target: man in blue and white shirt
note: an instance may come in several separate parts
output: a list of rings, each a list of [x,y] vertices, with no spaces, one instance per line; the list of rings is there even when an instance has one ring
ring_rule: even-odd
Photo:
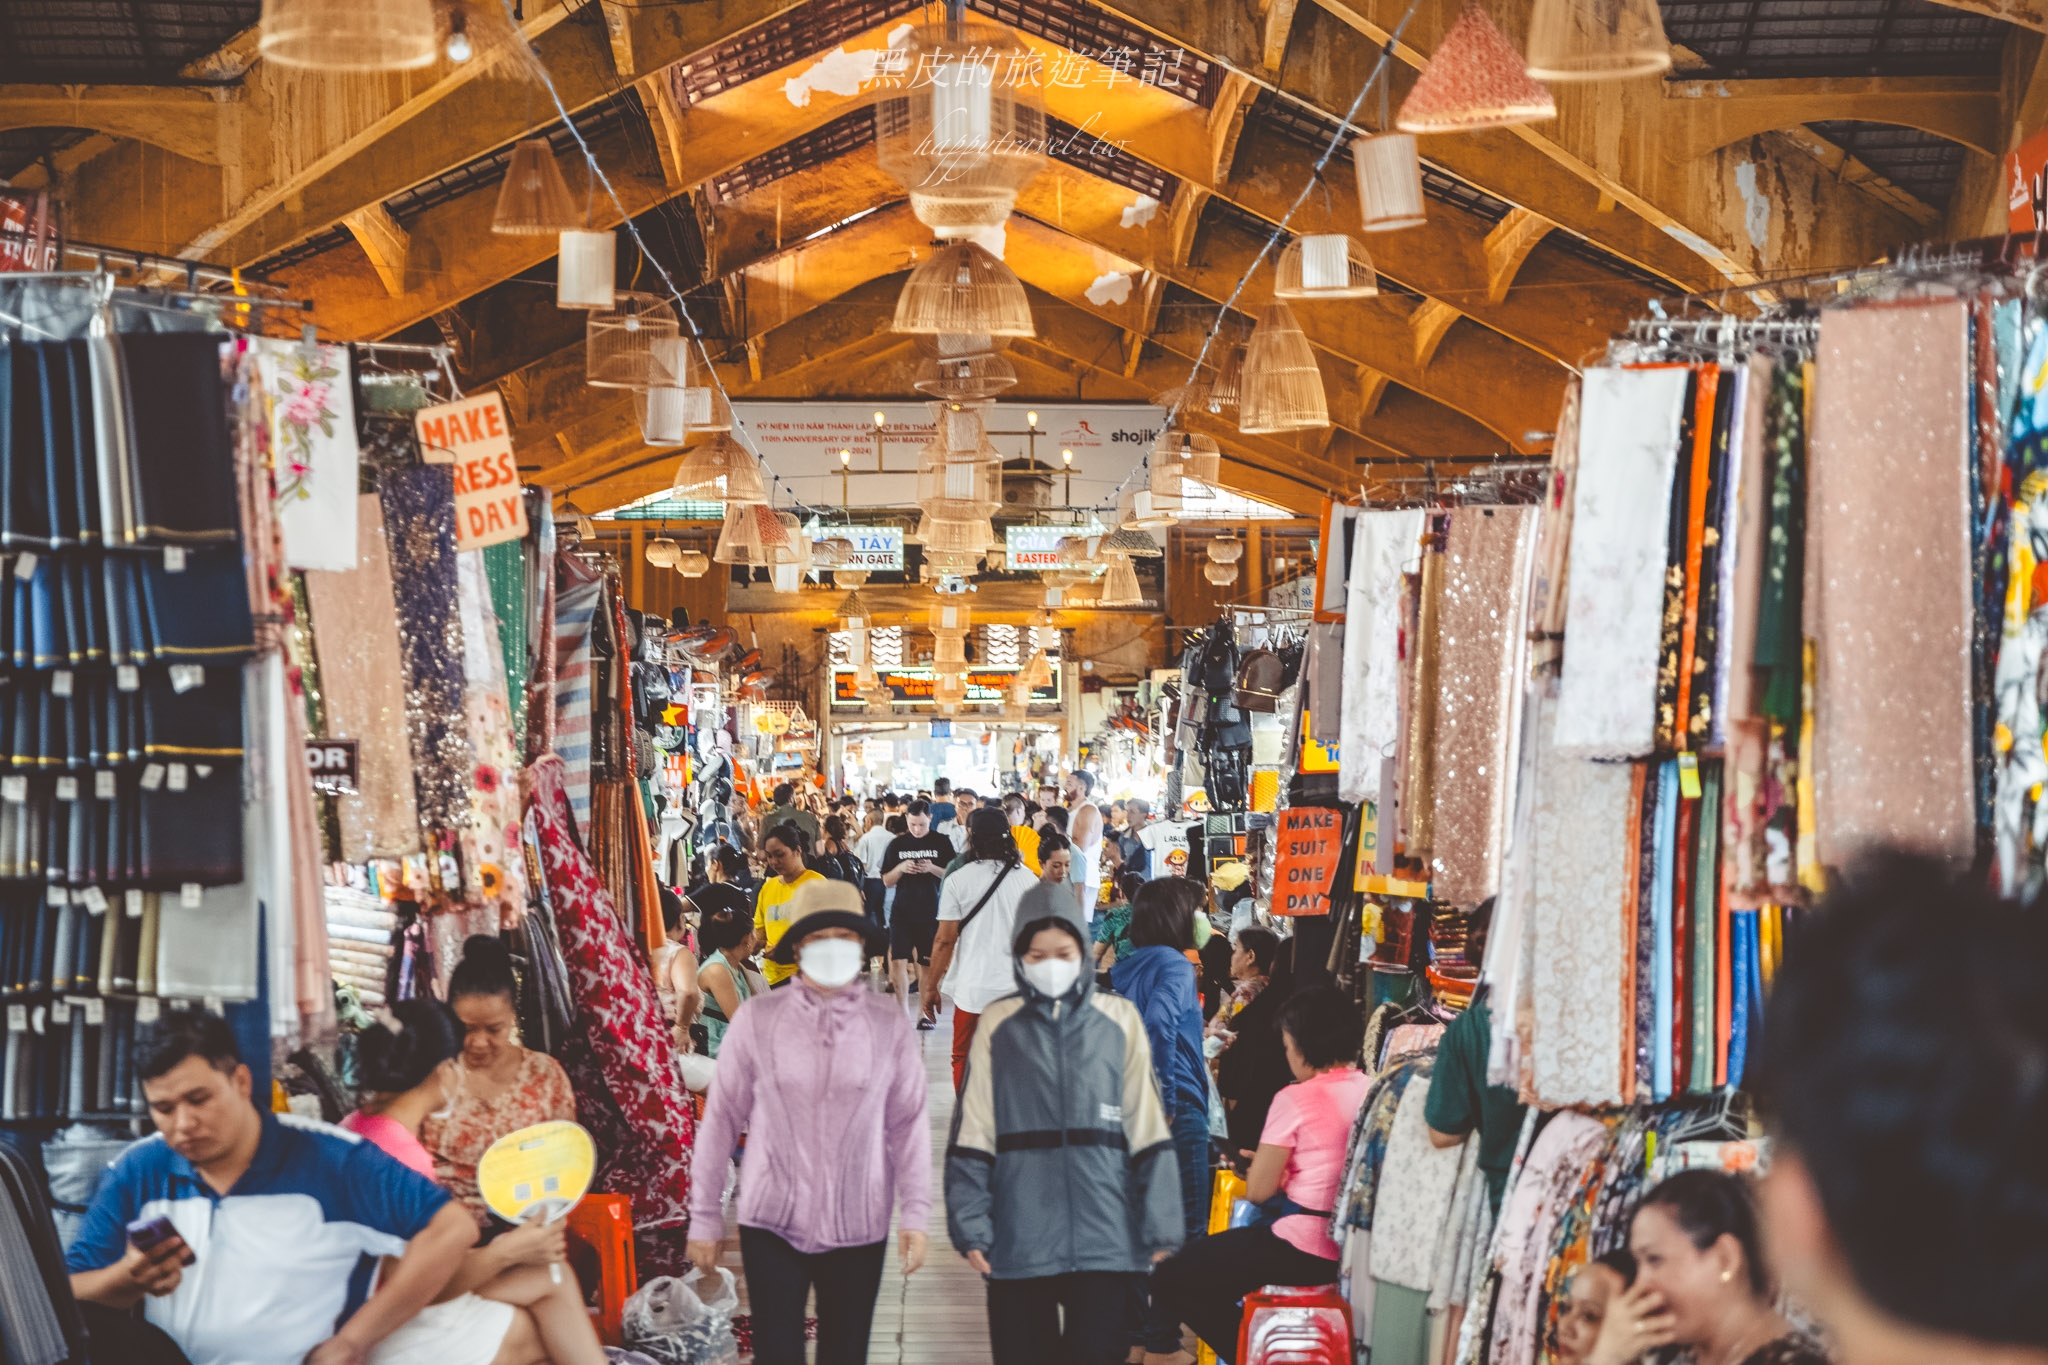
[[[440,1295],[476,1238],[476,1223],[442,1189],[355,1135],[321,1124],[261,1111],[251,1101],[251,1078],[225,1022],[208,1013],[171,1015],[138,1045],[137,1065],[158,1133],[126,1150],[104,1182],[67,1257],[74,1295],[83,1302],[123,1311],[146,1301],[146,1319],[171,1337],[194,1365],[360,1365],[377,1345]],[[166,1217],[178,1236],[146,1253],[128,1242],[128,1223]],[[365,1302],[378,1257],[398,1257]]]

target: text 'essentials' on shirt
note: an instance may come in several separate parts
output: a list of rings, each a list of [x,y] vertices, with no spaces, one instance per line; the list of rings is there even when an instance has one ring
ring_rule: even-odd
[[[942,869],[957,856],[951,841],[934,829],[923,835],[903,834],[893,839],[884,856],[880,871],[885,875],[902,863],[927,860]],[[896,884],[892,915],[935,916],[938,908],[940,875],[906,873]]]
[[[1369,1079],[1353,1067],[1325,1072],[1283,1088],[1273,1099],[1259,1142],[1292,1149],[1282,1180],[1282,1192],[1302,1208],[1326,1211],[1321,1215],[1290,1215],[1274,1222],[1274,1234],[1308,1254],[1336,1260],[1340,1248],[1329,1236],[1327,1211],[1332,1208],[1341,1178],[1352,1125],[1370,1087]]]
[[[218,1194],[158,1135],[131,1145],[110,1168],[65,1259],[72,1273],[106,1268],[126,1254],[126,1224],[140,1218],[167,1217],[196,1258],[172,1293],[145,1299],[146,1319],[169,1335],[193,1365],[297,1365],[362,1302],[375,1257],[397,1256],[449,1201],[448,1193],[354,1133],[290,1115],[263,1114],[263,1133],[252,1164],[225,1196]]]

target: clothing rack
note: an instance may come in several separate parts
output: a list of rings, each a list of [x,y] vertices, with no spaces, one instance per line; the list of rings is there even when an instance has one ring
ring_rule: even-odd
[[[1437,472],[1438,461],[1425,461],[1424,474],[1381,477],[1361,487],[1362,502],[1375,509],[1529,505],[1541,499],[1543,479],[1552,466],[1546,459],[1487,457],[1487,462],[1460,474],[1445,476]]]

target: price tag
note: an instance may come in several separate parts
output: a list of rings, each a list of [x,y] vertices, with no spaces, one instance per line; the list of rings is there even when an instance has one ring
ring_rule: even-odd
[[[128,888],[124,895],[124,916],[131,919],[137,919],[142,917],[144,909],[144,892],[136,888]]]
[[[136,1023],[141,1024],[155,1023],[160,1017],[160,1002],[155,996],[143,996],[136,1001]]]
[[[7,1006],[7,1027],[9,1032],[26,1032],[28,1027],[27,1007],[21,1003]]]
[[[9,775],[0,778],[0,798],[13,803],[24,803],[28,798],[28,779],[22,775]]]
[[[124,692],[138,691],[140,675],[138,665],[126,664],[117,667],[117,690]]]
[[[69,1024],[71,1019],[71,1003],[68,998],[60,998],[52,1002],[51,1009],[51,1019],[54,1024],[62,1026]]]
[[[140,785],[143,790],[150,791],[156,790],[162,786],[165,776],[165,770],[164,765],[157,763],[151,763],[145,766],[140,779]]]
[[[1689,751],[1678,754],[1678,769],[1681,797],[1685,799],[1699,800],[1703,796],[1697,756]]]
[[[167,573],[182,573],[186,567],[187,553],[184,547],[172,545],[164,547],[164,566]]]
[[[60,697],[70,697],[74,690],[74,675],[70,669],[58,669],[51,674],[51,694]]]
[[[189,787],[190,771],[187,765],[181,762],[173,762],[168,767],[166,775],[166,788],[172,792],[183,792]]]
[[[24,580],[32,579],[35,574],[39,563],[38,556],[32,552],[23,552],[17,558],[15,564],[15,572],[17,579]]]
[[[44,1005],[37,1005],[32,1008],[30,1016],[30,1028],[35,1034],[42,1036],[47,1033],[48,1010]]]
[[[46,898],[48,905],[56,907],[63,907],[69,904],[69,893],[63,886],[52,885],[47,888]]]
[[[107,910],[109,904],[104,892],[98,886],[91,886],[84,889],[80,897],[89,913],[95,916],[102,914]]]
[[[81,1002],[84,1010],[85,1020],[88,1026],[98,1026],[103,1025],[105,1017],[105,1010],[104,1001],[97,997],[87,997]]]
[[[180,890],[180,905],[185,908],[198,908],[202,902],[202,886],[196,882],[184,882]]]
[[[56,798],[60,801],[67,802],[75,801],[78,797],[79,791],[77,777],[67,775],[58,777],[55,787]]]
[[[195,664],[180,664],[170,666],[169,675],[174,691],[181,694],[202,685],[205,680],[204,666]]]
[[[117,793],[117,775],[111,770],[102,769],[94,773],[94,794],[97,799],[113,799]]]
[[[218,996],[210,995],[204,998],[204,1008],[209,1012],[217,1016],[224,1016],[225,1010],[225,1004],[222,998]]]

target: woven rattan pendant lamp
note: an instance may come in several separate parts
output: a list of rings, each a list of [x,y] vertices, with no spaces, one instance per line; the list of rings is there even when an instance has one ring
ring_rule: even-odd
[[[1463,12],[1444,37],[1403,104],[1396,125],[1403,131],[1420,134],[1458,132],[1542,121],[1556,117],[1556,106],[1548,90],[1529,76],[1523,58],[1475,0],[1468,0]]]
[[[684,501],[724,501],[728,508],[768,503],[768,491],[759,461],[728,434],[720,434],[713,439],[686,452],[679,464],[670,489],[670,497]]]
[[[259,51],[266,60],[285,66],[329,72],[366,72],[412,70],[432,65],[440,54],[438,27],[432,0],[263,0]]]
[[[728,505],[724,525],[712,556],[714,562],[744,567],[774,568],[779,554],[785,557],[791,552],[785,542],[785,530],[772,509],[764,504]]]
[[[876,153],[881,168],[904,187],[916,218],[942,237],[964,236],[1005,222],[1020,191],[1044,165],[1043,63],[1012,29],[980,18],[962,15],[916,29],[898,49],[915,77],[907,90],[880,98],[875,107]]]
[[[1169,428],[1156,440],[1149,462],[1149,487],[1153,508],[1162,513],[1184,512],[1190,499],[1202,499],[1221,481],[1221,449],[1212,437]]]
[[[1375,268],[1362,244],[1344,233],[1306,235],[1295,239],[1283,251],[1278,263],[1273,291],[1276,298],[1300,300],[1358,299],[1375,296],[1379,292]]]
[[[895,332],[933,334],[973,333],[994,336],[1034,336],[1035,331],[1023,282],[1003,262],[974,242],[957,241],[936,252],[913,269],[900,295],[893,325]]]
[[[1211,561],[1204,563],[1203,570],[1206,580],[1213,585],[1224,586],[1235,583],[1240,576],[1240,566],[1236,563],[1219,563]]]
[[[1531,20],[1526,69],[1530,77],[1552,81],[1581,81],[1638,77],[1669,71],[1672,59],[1657,0],[1536,0]]]
[[[1140,606],[1144,604],[1144,598],[1130,556],[1113,552],[1108,556],[1109,564],[1108,571],[1102,582],[1098,605],[1107,608]]]
[[[674,567],[681,576],[692,579],[701,577],[709,571],[711,559],[701,549],[687,548],[680,551],[677,563]]]
[[[674,540],[664,535],[648,542],[645,551],[645,560],[656,567],[674,568],[680,560],[681,548]]]
[[[501,188],[492,223],[492,232],[503,235],[554,235],[584,227],[584,216],[574,203],[549,141],[537,138],[517,142]]]
[[[1276,301],[1264,308],[1246,349],[1241,376],[1242,389],[1239,402],[1239,430],[1247,435],[1329,427],[1330,421],[1322,379],[1312,349],[1287,303]]]
[[[652,293],[620,291],[611,309],[591,312],[586,324],[586,383],[593,387],[640,389],[673,382],[674,359],[680,350],[662,343],[679,343],[680,324],[672,305]],[[656,365],[656,346],[661,346],[668,365]]]
[[[557,284],[557,306],[564,309],[608,309],[613,306],[616,294],[616,236],[611,232],[579,228],[563,231],[558,237]]]

